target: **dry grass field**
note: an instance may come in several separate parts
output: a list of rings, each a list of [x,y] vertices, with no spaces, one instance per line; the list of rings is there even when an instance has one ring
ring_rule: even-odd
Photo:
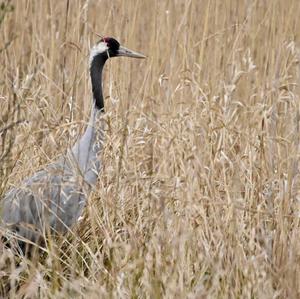
[[[91,105],[91,90],[88,68],[89,49],[99,38],[95,33],[115,37],[125,46],[145,54],[148,58],[142,61],[115,57],[105,66],[104,85],[107,128],[102,158],[103,166],[96,190],[90,198],[83,219],[70,234],[49,241],[46,251],[35,261],[13,255],[9,249],[0,248],[0,297],[15,298],[300,298],[300,292],[300,76],[299,72],[300,0],[167,0],[163,1],[79,0],[2,0],[0,6],[0,187],[1,198],[8,189],[61,155],[85,128]]]

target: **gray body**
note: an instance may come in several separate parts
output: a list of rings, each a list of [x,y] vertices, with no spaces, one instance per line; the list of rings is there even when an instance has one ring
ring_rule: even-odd
[[[2,227],[10,232],[16,233],[19,237],[35,242],[44,237],[49,231],[64,232],[76,222],[81,215],[87,199],[92,188],[96,183],[100,166],[98,154],[101,150],[103,137],[101,120],[102,112],[93,109],[89,124],[84,134],[78,142],[63,156],[57,161],[49,165],[45,168],[24,181],[19,188],[13,188],[9,190],[1,203],[1,217]]]

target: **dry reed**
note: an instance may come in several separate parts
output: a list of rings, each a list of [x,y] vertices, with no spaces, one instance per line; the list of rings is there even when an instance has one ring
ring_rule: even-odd
[[[34,298],[300,298],[299,184],[299,63],[300,4],[298,0],[251,1],[231,0],[117,1],[75,0],[69,1],[7,0],[0,5],[0,164],[1,193],[53,160],[73,143],[86,124],[91,101],[87,57],[90,46],[98,39],[94,32],[115,37],[126,46],[146,54],[149,58],[143,62],[126,59],[113,59],[107,64],[105,75],[106,115],[108,127],[103,155],[103,168],[97,188],[87,206],[84,219],[74,230],[74,234],[49,243],[46,253],[36,262],[14,256],[5,248],[0,257],[0,280],[3,296]]]

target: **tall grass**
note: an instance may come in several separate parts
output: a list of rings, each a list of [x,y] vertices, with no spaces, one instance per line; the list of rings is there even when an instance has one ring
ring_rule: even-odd
[[[1,194],[53,160],[66,150],[83,130],[88,119],[91,99],[88,65],[89,48],[98,38],[95,33],[116,37],[122,44],[147,55],[148,60],[113,59],[106,65],[104,82],[106,113],[108,126],[102,159],[103,167],[97,187],[86,208],[84,218],[69,235],[53,241],[39,259],[34,261],[15,256],[7,249],[3,249],[0,258],[0,280],[3,296],[35,298],[296,298],[300,296],[300,241],[299,120],[299,64],[300,4],[299,0],[249,1],[234,0],[116,1],[77,0],[63,1],[14,0],[2,2],[0,18],[0,158]]]

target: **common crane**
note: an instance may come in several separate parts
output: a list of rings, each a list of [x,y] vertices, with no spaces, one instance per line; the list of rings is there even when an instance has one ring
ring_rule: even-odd
[[[81,215],[91,189],[96,183],[100,168],[99,154],[102,148],[103,140],[103,123],[104,101],[102,90],[102,72],[107,58],[123,56],[138,58],[145,58],[145,56],[121,46],[117,40],[110,37],[101,39],[90,51],[90,73],[92,88],[93,102],[91,114],[86,130],[80,139],[63,155],[55,162],[50,164],[43,169],[37,172],[31,177],[24,180],[20,187],[11,188],[0,202],[0,226],[7,236],[13,236],[18,239],[19,244],[24,250],[24,245],[28,240],[34,243],[40,243],[49,232],[65,232],[75,223]]]

